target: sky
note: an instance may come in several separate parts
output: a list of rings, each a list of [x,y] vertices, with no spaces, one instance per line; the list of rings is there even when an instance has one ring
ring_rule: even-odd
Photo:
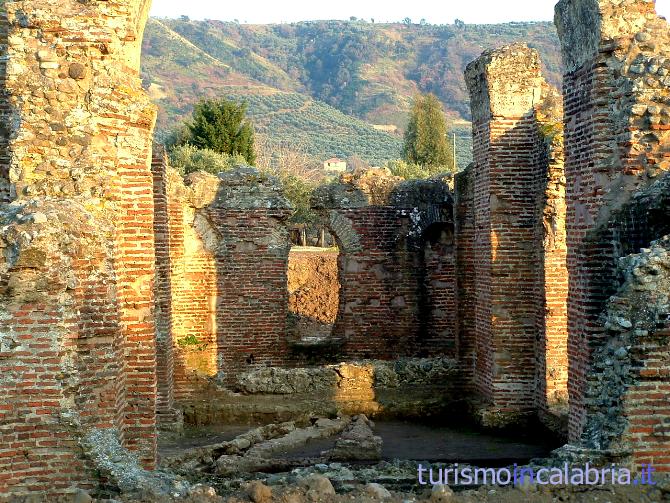
[[[467,23],[500,23],[514,21],[549,21],[553,19],[553,11],[556,0],[414,0],[410,1],[376,0],[337,0],[333,1],[315,0],[246,0],[242,1],[224,0],[153,0],[152,16],[175,17],[186,15],[193,19],[214,19],[228,21],[238,20],[243,23],[277,23],[321,19],[348,19],[352,16],[368,20],[373,18],[378,22],[392,22],[401,21],[408,17],[415,23],[423,19],[432,24],[447,24],[459,19]],[[657,13],[670,18],[670,0],[657,0]]]

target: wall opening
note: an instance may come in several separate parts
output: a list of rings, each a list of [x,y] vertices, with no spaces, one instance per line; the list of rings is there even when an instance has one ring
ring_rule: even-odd
[[[328,355],[334,356],[329,349],[335,349],[336,342],[333,338],[333,329],[337,318],[340,301],[341,286],[339,268],[341,253],[334,236],[323,228],[314,232],[298,233],[291,238],[292,245],[289,254],[287,284],[289,298],[288,311],[288,336],[290,345],[296,354],[304,353],[308,360],[321,361],[328,360]],[[305,242],[314,246],[304,246]]]

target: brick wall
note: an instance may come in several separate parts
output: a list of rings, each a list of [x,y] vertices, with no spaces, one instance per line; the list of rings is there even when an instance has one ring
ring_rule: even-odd
[[[215,176],[203,174],[190,180],[191,184],[187,186],[180,174],[168,166],[160,147],[156,147],[154,170],[155,175],[154,198],[158,202],[154,232],[163,237],[156,243],[157,265],[157,300],[161,314],[157,320],[164,333],[158,332],[159,356],[167,367],[164,371],[160,369],[157,377],[166,379],[159,389],[159,399],[169,405],[171,393],[175,402],[202,395],[210,380],[217,375],[216,311],[217,299],[217,272],[214,254],[218,239],[200,210],[213,200],[218,182]],[[173,414],[169,409],[159,411],[159,415],[167,414],[165,426],[169,426],[169,419]]]
[[[442,180],[408,183],[390,176],[382,170],[372,170],[342,175],[339,184],[324,187],[314,200],[315,207],[321,210],[340,249],[338,261],[341,285],[339,312],[332,335],[343,340],[342,356],[346,358],[378,358],[387,359],[410,355],[455,355],[456,315],[452,201],[448,182]]]
[[[289,243],[286,221],[291,212],[274,179],[261,176],[254,168],[243,168],[217,177],[201,172],[188,175],[185,179],[178,173],[157,160],[165,174],[164,197],[160,183],[155,184],[156,201],[165,199],[164,210],[168,231],[159,248],[161,257],[167,257],[163,269],[162,291],[169,287],[169,322],[159,322],[169,333],[173,362],[173,394],[177,404],[202,398],[214,382],[231,382],[238,372],[262,366],[286,364],[288,356],[287,326],[288,306],[287,274]],[[155,232],[159,233],[162,225],[158,220]],[[167,351],[163,358],[169,364]]]
[[[92,223],[89,215],[77,204],[50,203],[41,206],[39,214],[64,222],[63,228],[48,222],[32,223],[34,212],[24,212],[27,221],[9,226],[0,240],[0,249],[20,244],[20,233],[33,232],[36,238],[24,244],[11,267],[0,267],[0,370],[0,495],[22,495],[34,493],[59,494],[74,486],[93,487],[96,483],[92,464],[86,458],[78,441],[84,428],[123,428],[125,406],[123,344],[115,311],[116,301],[110,243],[99,233],[111,230]],[[81,248],[90,250],[85,256],[78,255]]]
[[[537,318],[536,366],[537,378],[537,403],[541,419],[552,421],[552,416],[560,418],[561,424],[560,428],[563,433],[568,400],[567,391],[568,370],[567,351],[567,307],[568,285],[566,224],[566,185],[564,161],[562,96],[554,89],[544,88],[542,102],[535,109],[535,117],[542,141],[536,150],[537,186],[535,239],[539,246],[539,259],[536,284]]]
[[[457,296],[456,279],[456,257],[453,224],[433,224],[424,231],[423,242],[424,248],[422,268],[424,272],[423,287],[419,296],[419,308],[421,327],[427,336],[421,341],[430,354],[455,357],[457,350],[456,345],[457,323],[458,315],[456,301]]]
[[[585,2],[577,0],[562,0],[556,7],[556,17],[566,68],[564,79],[566,169],[568,210],[569,328],[569,345],[570,439],[577,444],[588,443],[586,428],[589,407],[586,399],[589,377],[593,371],[593,351],[605,344],[607,338],[600,318],[607,300],[617,289],[616,261],[630,242],[637,242],[632,235],[612,228],[613,215],[638,192],[643,190],[668,168],[667,147],[670,123],[662,91],[668,85],[661,59],[668,56],[668,25],[654,14],[654,3],[641,0]]]
[[[152,281],[154,276],[152,180],[149,165],[155,109],[139,84],[139,52],[148,4],[123,0],[101,3],[64,2],[57,11],[44,3],[23,1],[3,4],[2,27],[6,29],[1,85],[5,99],[0,115],[3,124],[20,124],[19,129],[0,141],[0,202],[7,202],[8,185],[16,206],[0,206],[3,221],[2,248],[16,250],[0,261],[0,344],[3,354],[3,403],[11,405],[0,418],[0,434],[12,450],[0,462],[0,494],[59,494],[77,485],[94,486],[99,475],[83,448],[87,436],[98,429],[111,430],[124,447],[135,450],[147,468],[155,463],[155,361]],[[18,230],[31,231],[29,240]]]
[[[168,164],[165,149],[159,145],[153,145],[152,168],[154,208],[154,229],[156,269],[155,274],[154,293],[156,332],[156,362],[157,396],[156,403],[157,423],[162,428],[172,428],[179,425],[181,420],[174,401],[174,359],[173,338],[174,334],[173,285],[171,242],[182,229],[173,229],[173,235],[170,234],[170,218],[167,185],[167,168]]]
[[[349,358],[392,358],[413,352],[419,332],[420,322],[418,304],[419,282],[419,256],[408,251],[406,242],[398,242],[400,237],[407,234],[410,225],[409,218],[393,207],[367,207],[348,210],[338,210],[338,218],[346,220],[358,238],[359,248],[355,249],[340,245],[341,254],[339,260],[341,286],[340,307],[333,334],[346,341],[343,353]],[[334,234],[339,241],[340,235],[336,230]]]
[[[458,326],[456,342],[458,359],[462,367],[464,376],[468,381],[472,382],[474,378],[476,359],[475,303],[476,295],[475,282],[476,278],[475,259],[475,241],[474,184],[474,165],[471,164],[462,172],[457,175],[455,181],[455,206],[454,210],[456,247],[457,310]]]
[[[287,273],[289,246],[288,230],[285,221],[291,213],[284,209],[239,209],[210,207],[205,211],[213,227],[225,237],[216,257],[217,297],[216,311],[217,345],[220,349],[218,355],[218,369],[224,379],[231,381],[238,372],[265,366],[281,366],[287,358],[287,327],[288,305]]]

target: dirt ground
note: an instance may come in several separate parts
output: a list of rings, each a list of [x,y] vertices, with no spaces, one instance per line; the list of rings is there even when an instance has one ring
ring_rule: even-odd
[[[302,339],[314,337],[321,338],[328,337],[337,316],[339,300],[339,291],[338,268],[337,263],[338,253],[336,249],[328,249],[305,247],[293,247],[289,256],[288,275],[289,311],[294,317],[295,332],[298,338]]]

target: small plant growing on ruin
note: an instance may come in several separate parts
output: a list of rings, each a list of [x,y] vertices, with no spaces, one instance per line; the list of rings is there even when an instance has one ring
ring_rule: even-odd
[[[192,347],[199,346],[203,344],[197,336],[191,334],[187,336],[177,340],[177,344],[181,347],[185,348],[188,347]]]

